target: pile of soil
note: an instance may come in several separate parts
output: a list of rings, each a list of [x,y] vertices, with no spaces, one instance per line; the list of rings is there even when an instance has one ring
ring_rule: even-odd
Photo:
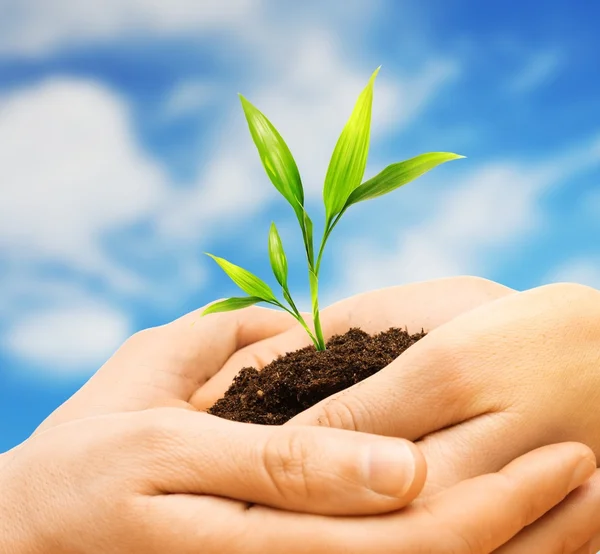
[[[209,409],[209,413],[229,420],[259,424],[280,425],[322,400],[371,376],[387,366],[409,347],[426,335],[424,331],[411,335],[403,329],[393,328],[372,336],[357,328],[352,328],[347,333],[330,338],[325,351],[318,351],[311,346],[281,356],[259,371],[254,368],[245,368],[241,370],[224,396]]]

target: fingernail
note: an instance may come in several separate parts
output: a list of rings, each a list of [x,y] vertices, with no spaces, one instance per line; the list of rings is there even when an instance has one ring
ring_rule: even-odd
[[[581,485],[591,477],[595,473],[596,469],[596,462],[591,456],[587,456],[581,460],[580,460],[573,473],[569,489],[573,490]]]
[[[415,479],[416,467],[414,456],[412,451],[404,441],[390,439],[376,441],[369,447],[367,458],[367,472],[369,488],[378,494],[394,497],[403,497],[410,489]]]

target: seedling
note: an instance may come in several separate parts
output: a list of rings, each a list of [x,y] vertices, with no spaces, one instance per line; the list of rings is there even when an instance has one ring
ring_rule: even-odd
[[[307,259],[312,308],[313,330],[309,327],[293,300],[288,287],[288,268],[287,259],[280,236],[274,223],[270,227],[268,242],[269,259],[273,273],[282,290],[282,294],[287,306],[277,298],[269,285],[248,271],[224,259],[209,254],[232,280],[247,296],[230,298],[212,304],[204,310],[203,315],[240,309],[262,302],[276,306],[286,311],[298,321],[309,335],[317,350],[326,350],[320,319],[318,295],[319,291],[319,277],[324,249],[333,230],[349,207],[360,202],[384,195],[419,177],[440,164],[464,157],[453,153],[439,152],[426,153],[407,160],[389,165],[373,178],[362,182],[367,162],[370,138],[371,117],[374,81],[379,71],[379,67],[372,75],[367,85],[361,93],[333,151],[324,182],[323,195],[325,210],[325,226],[316,257],[313,238],[313,224],[304,207],[304,192],[299,170],[289,149],[281,136],[266,116],[240,94],[241,102],[252,138],[256,146],[266,173],[275,187],[292,207],[301,229]]]

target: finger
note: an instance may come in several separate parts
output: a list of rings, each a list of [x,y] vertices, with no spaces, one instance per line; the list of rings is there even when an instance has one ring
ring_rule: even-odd
[[[145,444],[154,445],[149,458],[144,464],[145,474],[149,476],[154,490],[142,491],[148,494],[159,492],[216,495],[291,510],[327,514],[359,514],[387,512],[404,506],[415,498],[423,486],[426,470],[423,458],[416,446],[406,441],[329,429],[251,425],[228,421],[202,413],[160,408],[137,416],[149,435],[142,438]]]
[[[188,401],[197,389],[220,369],[234,352],[252,343],[280,333],[297,323],[287,313],[255,306],[235,312],[221,313],[203,317],[201,308],[165,325],[145,330],[133,335],[97,373],[70,399],[55,412],[38,428],[37,432],[72,419],[123,411],[131,411],[160,406],[189,407]]]
[[[243,505],[223,499],[174,495],[154,497],[144,508],[146,513],[152,512],[163,526],[144,529],[159,551],[176,551],[184,554],[196,552],[200,544],[207,553],[228,552],[243,552],[250,554],[269,552],[285,552],[289,554],[311,554],[317,552],[353,554],[404,554],[408,552],[452,552],[456,554],[487,554],[508,540],[528,523],[541,516],[559,502],[574,488],[581,484],[594,471],[595,461],[587,448],[577,444],[564,444],[549,447],[526,455],[498,474],[489,475],[458,485],[455,491],[447,491],[447,497],[438,499],[428,508],[411,506],[401,511],[375,516],[334,518],[309,514],[301,514],[258,506],[246,510]],[[209,514],[214,524],[230,529],[229,533],[209,534],[201,523]]]
[[[488,473],[498,471],[513,460],[536,448],[553,443],[550,429],[541,432],[529,423],[528,418],[517,412],[504,411],[484,414],[443,430],[432,433],[416,442],[428,463],[428,473],[427,482],[422,495],[427,496],[437,493],[467,479]]]
[[[428,281],[371,291],[338,302],[322,311],[321,318],[325,338],[344,333],[353,327],[359,327],[367,333],[374,334],[394,327],[407,328],[410,333],[434,329],[463,313],[501,297],[515,293],[512,289],[482,278],[463,276]],[[205,411],[224,393],[237,373],[244,367],[262,368],[276,358],[310,344],[310,339],[304,330],[298,326],[259,342],[239,351],[230,358],[221,371],[200,389],[190,402],[197,408]]]
[[[592,476],[596,469],[596,460],[591,449],[577,443],[564,443],[544,447],[531,452],[512,462],[497,474],[489,474],[465,481],[438,495],[427,503],[426,510],[437,520],[443,523],[442,528],[469,544],[473,552],[490,552],[504,544],[525,527],[537,520],[559,503],[572,491]],[[489,519],[490,512],[498,516],[493,524]]]
[[[521,554],[537,551],[547,554],[566,554],[579,552],[581,548],[587,548],[586,554],[590,554],[591,541],[596,534],[600,532],[600,470],[597,470],[591,479],[573,492],[561,503],[537,521],[522,531],[513,539],[494,553],[499,554]]]

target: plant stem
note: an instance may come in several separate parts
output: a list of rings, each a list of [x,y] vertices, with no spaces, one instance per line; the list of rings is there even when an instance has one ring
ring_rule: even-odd
[[[324,233],[318,253],[315,269],[315,272],[318,277],[325,246],[330,235],[333,230],[341,218],[345,210],[344,210],[338,214],[332,222],[327,224]]]
[[[317,341],[315,344],[317,350],[322,351],[326,350],[326,346],[320,320],[320,314],[318,300],[318,277],[311,268],[309,271],[309,277],[311,293],[313,317],[313,324]]]
[[[318,349],[319,344],[318,340],[311,331],[303,317],[292,301],[291,304],[292,310],[288,309],[285,305],[277,301],[278,302],[269,302],[270,304],[275,305],[281,308],[294,317],[300,324],[305,330],[313,342],[316,348]],[[291,301],[291,298],[287,300]]]
[[[315,266],[309,269],[309,277],[311,290],[311,294],[313,314],[313,321],[316,337],[319,343],[315,343],[317,350],[325,351],[326,347],[321,324],[318,297],[319,274],[325,246],[332,231],[339,221],[344,211],[338,214],[332,222],[326,222],[324,233],[321,242]]]

